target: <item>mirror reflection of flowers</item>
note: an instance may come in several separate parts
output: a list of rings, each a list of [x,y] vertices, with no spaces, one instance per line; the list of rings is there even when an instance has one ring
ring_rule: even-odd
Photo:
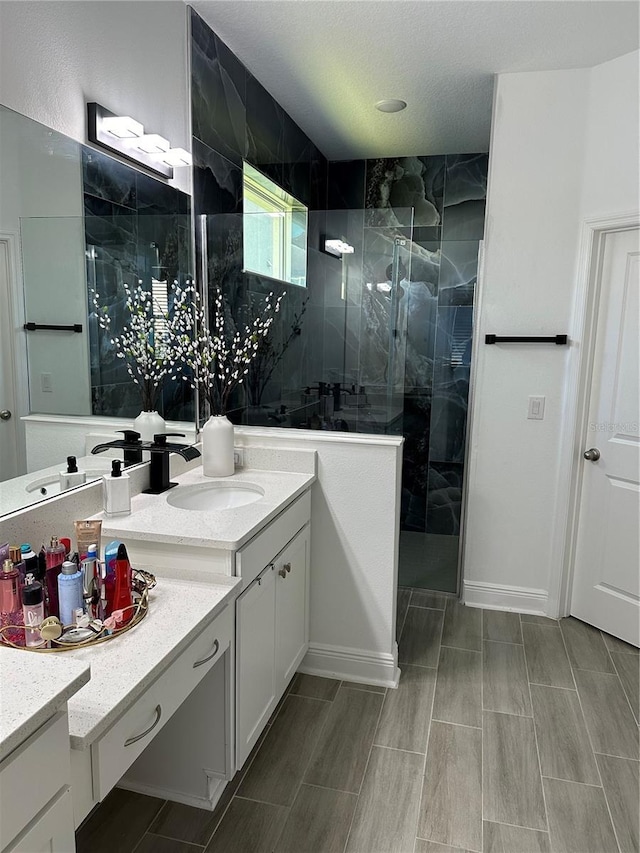
[[[263,394],[276,368],[281,361],[292,342],[301,335],[303,319],[307,307],[308,296],[302,303],[299,311],[295,313],[287,333],[278,343],[274,344],[271,336],[260,339],[255,356],[251,362],[247,379],[247,389],[250,406],[260,406]]]
[[[251,363],[259,351],[260,345],[268,336],[284,295],[275,298],[273,292],[266,295],[260,314],[247,321],[242,331],[238,330],[234,324],[220,288],[216,287],[210,321],[207,308],[193,284],[183,289],[175,285],[174,309],[176,321],[172,328],[173,335],[171,345],[176,365],[182,364],[189,369],[189,373],[181,377],[208,402],[211,415],[225,415],[232,391],[246,380]],[[179,371],[175,370],[171,378],[177,378]]]
[[[130,378],[140,388],[143,411],[150,412],[154,410],[164,381],[173,369],[174,357],[169,344],[173,337],[173,325],[177,319],[175,312],[158,304],[150,291],[145,290],[140,279],[138,285],[132,289],[127,283],[123,284],[126,296],[125,305],[128,317],[120,332],[109,340],[118,358],[123,359]],[[92,297],[99,327],[107,332],[111,332],[112,322],[108,306],[100,306],[100,294],[94,291]]]

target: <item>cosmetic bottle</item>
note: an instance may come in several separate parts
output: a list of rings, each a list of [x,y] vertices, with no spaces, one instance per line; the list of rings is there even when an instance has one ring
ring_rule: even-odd
[[[27,647],[37,647],[43,645],[44,642],[38,629],[44,618],[44,591],[41,583],[37,581],[29,585],[25,586],[22,590],[23,617],[25,627],[29,626],[35,630],[25,630],[25,641]]]
[[[58,580],[62,565],[65,561],[66,555],[66,547],[60,543],[57,537],[52,537],[50,546],[46,548],[45,554],[46,566],[47,615],[59,617]]]
[[[25,565],[25,583],[28,584],[38,581],[42,583],[44,579],[44,573],[40,571],[38,555],[34,553],[29,543],[25,543],[20,546],[21,558]]]
[[[20,583],[19,574],[10,559],[4,561],[0,577],[0,627],[10,626],[23,626],[22,603],[20,593]],[[21,646],[25,644],[24,632],[22,628],[17,627],[3,632],[2,637],[12,643]]]
[[[109,516],[125,515],[130,514],[131,510],[130,484],[129,475],[121,472],[122,462],[115,458],[112,462],[112,469],[110,475],[105,475],[103,479],[104,487],[104,513]]]
[[[60,573],[57,578],[59,607],[59,619],[65,627],[75,624],[75,612],[77,608],[83,609],[83,592],[82,573],[74,562],[66,561],[62,564]]]
[[[83,596],[87,611],[92,598],[93,590],[98,588],[99,576],[98,571],[98,557],[96,544],[90,544],[87,550],[87,553],[81,561],[81,569],[83,577]]]
[[[86,473],[82,471],[78,470],[76,456],[67,456],[67,467],[66,471],[62,471],[59,476],[60,482],[60,491],[65,491],[76,486],[84,484],[86,481]]]
[[[112,613],[116,611],[124,610],[123,618],[118,624],[118,626],[129,624],[133,616],[131,586],[131,569],[125,545],[121,544],[118,550],[117,558],[115,562],[115,589],[113,598]]]
[[[18,572],[20,577],[20,582],[23,587],[25,585],[26,567],[24,560],[22,558],[21,548],[17,546],[12,546],[10,549],[10,558],[15,568]]]
[[[113,610],[113,605],[115,592],[116,574],[116,562],[118,558],[119,549],[124,544],[117,540],[114,540],[105,546],[105,569],[102,581],[101,597],[104,603],[105,615],[110,615]]]

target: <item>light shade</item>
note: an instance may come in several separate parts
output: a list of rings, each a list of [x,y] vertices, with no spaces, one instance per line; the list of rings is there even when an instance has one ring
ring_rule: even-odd
[[[144,135],[144,126],[129,116],[119,116],[115,115],[110,117],[105,117],[102,122],[103,129],[113,136],[119,139],[136,138]]]
[[[135,148],[138,150],[148,154],[156,154],[168,152],[171,147],[169,140],[157,134],[145,134],[136,141]]]
[[[354,253],[354,247],[341,239],[326,239],[324,243],[324,251],[336,257],[340,257],[345,254],[350,254]]]
[[[192,155],[184,148],[177,147],[175,148],[171,148],[167,151],[159,155],[158,159],[170,166],[179,167],[192,165]]]

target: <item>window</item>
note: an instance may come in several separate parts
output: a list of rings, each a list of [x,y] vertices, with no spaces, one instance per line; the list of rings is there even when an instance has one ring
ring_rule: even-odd
[[[285,282],[306,287],[307,233],[307,208],[284,190],[245,161],[243,171],[243,194],[244,210],[243,221],[244,269]]]

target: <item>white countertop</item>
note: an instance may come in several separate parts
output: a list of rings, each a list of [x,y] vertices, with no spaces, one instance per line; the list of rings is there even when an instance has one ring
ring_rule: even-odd
[[[170,664],[225,606],[233,601],[241,589],[241,579],[219,575],[212,583],[202,584],[161,578],[149,596],[150,609],[148,614],[137,626],[117,639],[94,647],[67,652],[64,656],[77,664],[91,664],[91,680],[69,702],[69,725],[72,749],[85,749],[105,732],[116,720]]]
[[[0,761],[30,736],[54,714],[66,702],[90,680],[89,662],[71,658],[66,653],[50,654],[34,653],[0,647]]]
[[[230,477],[222,478],[205,477],[199,467],[177,477],[178,487],[160,495],[140,494],[131,499],[132,511],[129,516],[110,518],[101,513],[93,517],[102,520],[102,537],[119,538],[126,542],[128,537],[143,540],[229,550],[237,550],[295,499],[310,487],[316,478],[315,473],[298,473],[257,469],[242,469]],[[185,510],[168,505],[167,499],[183,485],[205,484],[214,482],[255,484],[264,491],[264,496],[252,503],[231,509],[211,511]]]

